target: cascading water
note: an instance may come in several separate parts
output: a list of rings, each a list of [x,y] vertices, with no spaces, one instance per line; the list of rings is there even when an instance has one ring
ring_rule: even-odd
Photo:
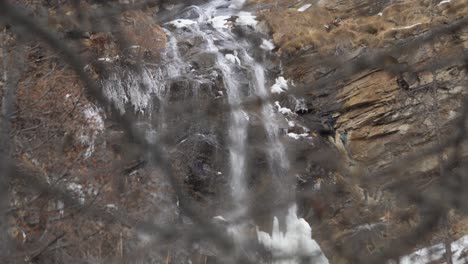
[[[249,187],[247,183],[248,168],[247,164],[248,150],[248,132],[252,115],[242,103],[248,99],[259,98],[262,103],[259,110],[261,125],[265,131],[266,160],[268,164],[267,173],[276,184],[282,188],[282,194],[278,194],[278,199],[291,199],[294,187],[287,176],[290,165],[279,132],[278,115],[271,104],[266,103],[270,95],[266,86],[267,82],[265,68],[250,55],[252,44],[236,35],[233,31],[234,25],[247,28],[255,28],[257,24],[254,16],[241,10],[245,0],[230,1],[226,0],[213,0],[199,7],[193,6],[186,8],[179,19],[166,23],[168,42],[162,65],[154,74],[159,81],[158,84],[149,84],[152,88],[146,92],[153,94],[161,101],[159,110],[163,109],[173,92],[168,87],[175,80],[191,79],[187,88],[194,91],[182,91],[182,94],[190,94],[194,97],[198,97],[199,89],[206,83],[213,83],[220,78],[226,93],[226,101],[230,107],[227,125],[227,144],[231,195],[233,208],[226,212],[227,218],[248,218],[249,200]],[[320,257],[314,263],[328,263],[317,244],[311,237],[311,228],[304,219],[299,219],[296,215],[296,207],[292,206],[285,217],[286,221],[286,231],[280,232],[278,220],[275,216],[272,235],[257,230],[258,243],[271,251],[273,256],[280,259],[273,263],[300,263],[302,256],[313,257],[318,253]],[[143,105],[140,101],[149,102],[147,93],[141,93],[137,98],[128,95],[133,91],[125,90],[115,82],[110,82],[118,89],[107,87],[109,96],[122,111],[124,103],[129,103],[142,112]],[[237,223],[227,227],[240,251],[248,250],[244,244],[253,235],[247,231],[245,223]],[[197,53],[179,50],[180,40],[188,41],[188,46],[197,46]],[[196,162],[195,171],[210,171],[200,162]],[[158,122],[166,121],[170,122],[170,118],[160,117]],[[186,142],[190,135],[186,135],[178,144]],[[189,61],[195,56],[202,58],[195,62]],[[205,134],[195,133],[203,138],[211,138]],[[166,93],[161,92],[161,85],[166,86]],[[164,129],[167,125],[158,125],[157,129]],[[209,128],[202,128],[204,132],[211,133]],[[218,91],[218,97],[223,97],[223,91]],[[262,46],[270,47],[263,41]],[[264,49],[268,52],[272,48]],[[166,115],[160,111],[159,115]],[[192,67],[196,63],[198,67]]]
[[[228,101],[233,109],[231,113],[229,131],[229,139],[230,143],[229,152],[232,196],[239,209],[245,208],[245,200],[247,196],[245,178],[246,170],[246,148],[245,144],[249,117],[240,107],[243,100],[241,90],[241,85],[236,76],[236,69],[239,65],[239,59],[234,55],[237,49],[243,49],[243,47],[233,45],[230,47],[219,47],[215,45],[215,41],[223,40],[232,44],[236,43],[235,38],[228,28],[224,19],[236,14],[235,8],[228,8],[225,13],[219,14],[218,7],[226,5],[226,1],[214,1],[201,8],[205,12],[196,14],[199,16],[197,20],[177,20],[167,23],[176,27],[191,31],[201,37],[206,42],[206,51],[215,54],[216,67],[221,71],[225,88],[226,88]],[[214,28],[206,32],[200,29],[200,26],[205,26],[210,25]],[[238,7],[242,6],[243,1],[235,1],[229,6]],[[227,50],[232,49],[232,53],[224,54],[219,50]],[[201,11],[199,7],[190,7],[199,12]]]
[[[206,52],[215,53],[215,67],[220,71],[227,94],[227,100],[231,107],[230,119],[228,128],[229,142],[229,158],[232,196],[236,209],[235,215],[246,212],[248,199],[248,187],[246,183],[247,168],[246,164],[247,150],[247,131],[249,123],[249,115],[242,107],[242,103],[248,96],[260,98],[264,101],[268,100],[269,94],[266,88],[265,69],[248,54],[248,43],[240,40],[232,33],[229,23],[235,23],[247,26],[255,26],[257,22],[251,14],[239,11],[245,1],[231,1],[217,0],[200,7],[191,7],[199,18],[191,19],[176,20],[169,23],[179,29],[187,30],[200,37],[205,41]],[[272,236],[258,230],[258,241],[273,252],[273,256],[280,258],[287,254],[292,254],[296,256],[285,261],[279,260],[274,263],[298,263],[303,255],[311,257],[318,253],[317,263],[329,263],[321,253],[320,248],[311,237],[311,229],[305,220],[297,218],[295,205],[289,211],[286,217],[286,232],[279,232],[278,218],[275,218]],[[273,180],[285,183],[285,192],[291,193],[292,184],[279,180],[286,177],[289,167],[289,162],[286,156],[284,146],[280,140],[278,127],[273,106],[269,104],[261,104],[261,118],[267,137],[269,171]],[[231,226],[229,230],[241,249],[245,240],[246,230],[243,224]],[[242,84],[237,75],[240,69],[249,72],[252,80],[246,95],[242,88]]]

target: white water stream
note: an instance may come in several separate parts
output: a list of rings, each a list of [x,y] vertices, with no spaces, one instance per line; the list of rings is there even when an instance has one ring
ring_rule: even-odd
[[[185,15],[165,24],[168,41],[166,51],[163,55],[164,66],[155,71],[148,70],[136,80],[131,78],[127,81],[127,90],[113,78],[106,87],[108,95],[123,113],[125,104],[133,105],[135,111],[144,112],[150,101],[149,97],[155,94],[162,103],[165,96],[161,91],[167,80],[190,75],[193,79],[197,77],[190,68],[190,64],[179,51],[178,40],[186,38],[202,39],[204,48],[199,52],[214,56],[213,74],[221,74],[228,102],[231,109],[228,122],[228,134],[229,170],[231,197],[235,208],[224,214],[227,218],[245,218],[249,208],[249,188],[246,177],[249,173],[247,163],[249,142],[247,135],[252,115],[242,103],[247,100],[256,98],[267,100],[270,96],[267,86],[268,82],[264,66],[253,58],[252,48],[262,49],[261,47],[252,47],[247,40],[239,38],[233,31],[233,26],[256,28],[258,22],[252,14],[241,10],[245,0],[214,0],[200,6],[192,6],[185,9]],[[286,216],[279,216],[286,219],[286,230],[280,231],[278,218],[274,218],[272,234],[257,230],[258,243],[264,246],[277,260],[273,260],[274,263],[304,263],[302,257],[307,256],[312,263],[328,263],[317,244],[311,237],[311,228],[305,220],[297,217],[295,204],[289,210]],[[258,112],[266,137],[265,142],[269,174],[272,181],[278,182],[288,195],[293,196],[293,186],[287,175],[290,166],[280,134],[277,119],[281,116],[271,104],[263,103]],[[232,225],[228,228],[241,252],[247,250],[244,244],[248,239],[252,240],[252,234],[248,234],[247,226],[241,223]],[[137,86],[138,81],[148,83],[148,87],[153,87],[145,92],[136,92],[130,87]],[[150,83],[147,79],[156,79],[158,83]],[[158,125],[158,129],[163,129],[165,125]],[[263,49],[267,52],[272,49]]]
[[[247,212],[249,199],[249,188],[246,184],[248,148],[247,136],[250,117],[248,111],[243,108],[242,102],[248,98],[259,98],[266,101],[270,95],[266,87],[265,68],[249,55],[249,45],[245,40],[240,40],[232,31],[233,24],[248,27],[256,27],[257,23],[254,16],[241,10],[245,0],[230,1],[222,0],[215,0],[199,7],[190,7],[199,17],[194,19],[180,19],[167,23],[175,28],[174,35],[181,31],[185,32],[189,31],[205,41],[206,52],[215,54],[215,67],[221,71],[227,94],[227,100],[231,107],[231,111],[228,129],[229,158],[232,198],[236,206],[235,212],[226,212],[226,214],[236,217]],[[311,228],[304,219],[299,219],[296,215],[296,206],[292,206],[286,217],[286,230],[280,232],[278,220],[275,216],[272,235],[257,230],[259,243],[272,252],[273,256],[279,258],[273,263],[299,263],[304,255],[309,257],[313,263],[329,263],[322,253],[319,246],[311,237]],[[290,190],[288,182],[280,179],[286,178],[289,167],[289,162],[285,152],[285,148],[279,136],[279,128],[275,111],[271,104],[262,104],[260,113],[263,126],[267,136],[266,143],[268,155],[267,159],[272,180],[286,183],[284,187],[286,191]],[[242,245],[247,238],[247,232],[245,224],[235,224],[229,228],[230,232],[239,246],[240,250],[244,250]],[[245,94],[239,70],[247,70],[251,79],[248,94]],[[170,42],[171,48],[175,49],[173,42],[175,38],[171,38]]]

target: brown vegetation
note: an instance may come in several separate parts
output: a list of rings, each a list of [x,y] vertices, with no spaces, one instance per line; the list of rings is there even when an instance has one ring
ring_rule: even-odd
[[[431,6],[431,1],[414,0],[395,4],[389,6],[376,15],[370,16],[350,16],[345,12],[331,11],[326,7],[315,7],[303,12],[298,12],[297,8],[285,9],[275,9],[261,12],[260,17],[264,20],[271,31],[273,40],[278,47],[281,54],[291,56],[306,51],[310,52],[314,51],[324,55],[333,55],[339,50],[344,48],[348,52],[360,47],[376,48],[388,46],[394,41],[417,35],[441,24],[455,20],[467,14],[468,1],[464,0],[456,0],[440,6]]]
[[[12,154],[17,167],[37,178],[38,182],[46,182],[50,188],[58,188],[84,204],[74,204],[53,193],[49,193],[18,178],[13,181],[11,198],[15,207],[9,209],[10,233],[14,239],[16,253],[9,263],[22,263],[24,259],[42,263],[61,262],[75,263],[82,260],[114,263],[123,257],[122,241],[136,236],[135,230],[116,223],[102,222],[86,212],[89,208],[100,207],[103,213],[120,210],[144,220],[140,212],[148,210],[141,205],[152,203],[142,201],[157,189],[165,193],[164,185],[153,184],[159,176],[138,168],[131,171],[133,177],[128,177],[126,168],[142,157],[116,154],[110,146],[118,145],[130,152],[131,145],[117,136],[110,136],[109,130],[121,135],[120,128],[106,119],[105,110],[87,93],[82,80],[64,61],[59,53],[41,42],[17,39],[7,31],[1,31],[2,47],[11,49],[1,54],[2,60],[6,60],[21,69],[16,92],[16,99],[10,135],[14,147]],[[118,55],[124,56],[129,46],[139,46],[131,55],[154,61],[165,44],[166,38],[165,34],[152,18],[152,11],[127,11],[120,18],[122,30],[116,31],[109,28],[91,28],[93,17],[100,9],[81,0],[82,15],[78,16],[76,8],[66,4],[48,7],[42,2],[22,2],[38,20],[44,21],[50,31],[59,36],[66,44],[76,49],[88,63],[85,69],[97,82],[101,79],[99,68],[103,63],[99,58],[113,58]],[[75,38],[66,34],[75,30],[90,31]],[[21,49],[25,59],[18,60],[13,49]],[[142,186],[141,175],[146,175],[151,181]],[[117,45],[119,37],[126,39],[127,46]],[[35,10],[45,10],[48,16],[46,20]]]

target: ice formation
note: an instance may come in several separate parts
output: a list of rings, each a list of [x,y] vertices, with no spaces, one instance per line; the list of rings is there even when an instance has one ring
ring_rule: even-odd
[[[320,247],[315,240],[311,238],[312,230],[308,223],[302,218],[297,218],[297,209],[295,205],[288,210],[286,218],[286,231],[284,232],[280,231],[278,218],[275,217],[273,223],[273,230],[271,235],[265,232],[257,230],[257,235],[259,243],[261,244],[272,253],[274,259],[277,259],[272,263],[279,264],[293,264],[304,263],[303,259],[310,259],[310,263],[319,264],[329,264],[328,260],[322,252]]]

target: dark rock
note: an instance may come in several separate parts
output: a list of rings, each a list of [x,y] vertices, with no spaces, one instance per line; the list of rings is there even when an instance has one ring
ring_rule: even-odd
[[[136,160],[132,162],[132,163],[125,167],[123,172],[125,175],[129,175],[142,168],[147,164],[147,161],[145,160]]]
[[[396,80],[397,84],[399,88],[405,90],[409,90],[409,85],[405,79],[404,79],[402,75],[399,75]]]
[[[69,30],[64,33],[64,38],[68,39],[72,39],[76,40],[81,39],[88,39],[90,38],[90,34],[89,32],[85,32],[80,30]]]
[[[186,8],[176,17],[183,19],[187,19],[194,20],[199,18],[200,16],[200,12],[198,7],[194,6],[190,6]]]
[[[183,77],[173,80],[169,86],[167,92],[166,90],[168,100],[171,102],[178,101],[182,101],[186,99],[191,98],[194,94],[191,85],[192,80]]]
[[[186,38],[178,40],[178,47],[180,52],[182,56],[190,56],[199,52],[201,48],[204,42],[204,39],[200,36],[196,36],[194,37]],[[200,49],[198,49],[196,48],[200,48]]]
[[[194,55],[190,58],[190,62],[193,67],[198,70],[205,70],[213,68],[215,66],[216,62],[217,55],[214,53],[205,52],[201,52]]]

